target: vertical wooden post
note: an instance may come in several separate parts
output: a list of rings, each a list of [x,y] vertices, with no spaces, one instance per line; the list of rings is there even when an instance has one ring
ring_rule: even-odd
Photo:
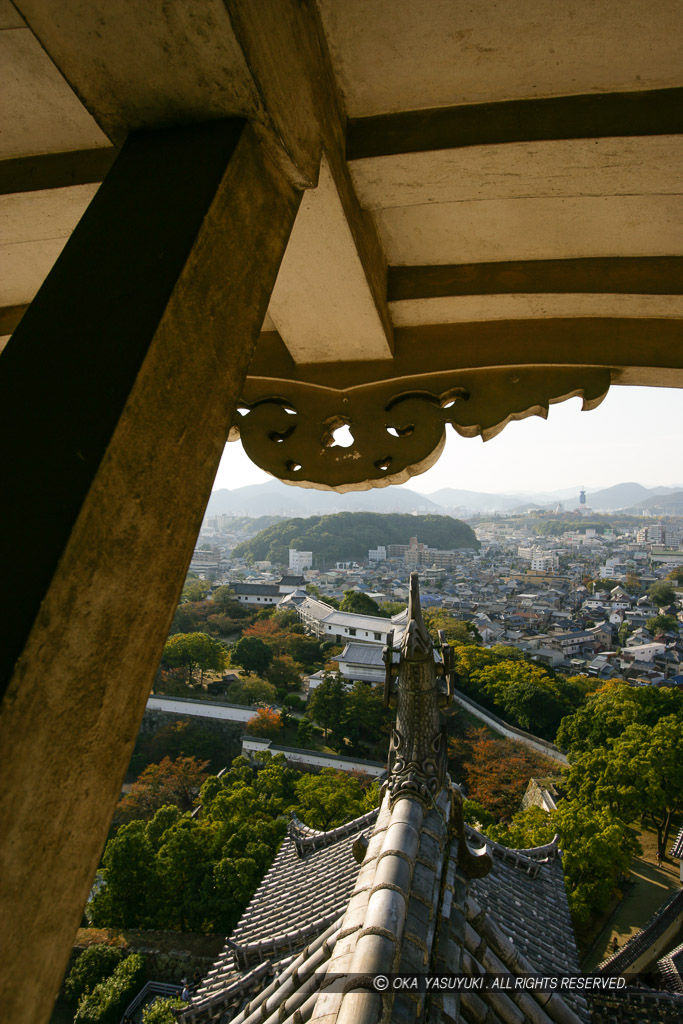
[[[7,584],[0,716],[2,857],[0,864],[1,915],[4,927],[2,1013],[15,1024],[38,1024],[49,1017],[98,860],[254,346],[301,196],[265,154],[248,124],[231,120],[131,136],[2,356],[0,371],[0,443],[5,502],[2,558]]]

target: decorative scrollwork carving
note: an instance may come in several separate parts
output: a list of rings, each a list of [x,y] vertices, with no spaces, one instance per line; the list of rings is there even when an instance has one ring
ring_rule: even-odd
[[[597,405],[609,387],[610,371],[601,369],[539,369],[464,371],[433,375],[404,382],[386,381],[339,391],[309,383],[250,379],[229,439],[241,438],[247,455],[259,466],[284,481],[306,486],[346,491],[403,482],[431,467],[445,445],[445,427],[449,423],[461,436],[491,438],[509,422],[532,414],[546,416],[549,404],[577,394],[584,395],[584,409]],[[347,447],[335,440],[336,430],[347,425],[353,438]]]

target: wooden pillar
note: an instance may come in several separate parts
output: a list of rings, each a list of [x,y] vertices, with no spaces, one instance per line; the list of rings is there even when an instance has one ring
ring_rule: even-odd
[[[0,892],[3,927],[3,1015],[14,1024],[39,1024],[49,1017],[101,851],[253,349],[301,197],[264,152],[248,124],[231,120],[131,136],[0,359],[0,446],[5,507],[2,542],[8,607],[4,613],[0,745],[2,751]]]

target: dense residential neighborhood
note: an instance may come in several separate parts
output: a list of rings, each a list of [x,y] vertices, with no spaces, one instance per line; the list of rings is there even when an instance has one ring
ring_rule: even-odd
[[[386,544],[368,550],[365,562],[338,562],[332,568],[309,567],[300,574],[283,575],[279,567],[265,562],[250,564],[231,555],[238,539],[231,531],[236,521],[229,516],[207,516],[192,564],[199,568],[203,552],[215,570],[208,578],[231,586],[238,601],[251,605],[293,607],[311,634],[341,642],[385,644],[388,630],[400,626],[400,615],[389,622],[338,611],[335,607],[348,590],[364,594],[380,605],[389,602],[406,603],[409,571],[419,567],[423,607],[438,606],[475,625],[484,645],[501,644],[517,648],[539,663],[557,670],[606,678],[621,677],[639,685],[683,682],[683,610],[665,587],[659,599],[656,586],[683,564],[683,518],[632,520],[632,526],[612,525],[613,516],[586,516],[587,526],[577,523],[578,515],[524,514],[472,522],[480,549],[465,547],[448,551],[428,547],[416,535],[403,544]],[[302,553],[315,567],[315,553],[291,549],[290,565],[299,565]]]

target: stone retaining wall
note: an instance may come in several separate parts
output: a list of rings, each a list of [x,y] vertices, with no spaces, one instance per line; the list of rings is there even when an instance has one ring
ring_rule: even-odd
[[[140,735],[152,735],[170,724],[176,723],[184,719],[194,722],[207,731],[218,734],[225,741],[226,747],[225,763],[228,764],[241,753],[241,737],[244,731],[243,723],[220,719],[204,718],[199,719],[189,715],[185,715],[153,709],[147,709],[144,713],[140,728]]]

